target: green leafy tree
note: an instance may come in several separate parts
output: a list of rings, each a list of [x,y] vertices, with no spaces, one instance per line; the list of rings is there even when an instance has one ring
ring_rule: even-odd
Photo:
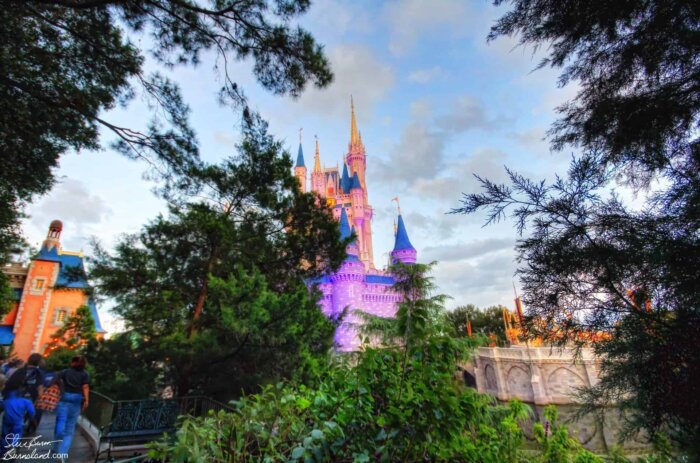
[[[695,39],[700,32],[700,11],[692,1],[590,3],[570,1],[512,0],[510,10],[491,28],[490,40],[503,35],[517,35],[523,45],[547,46],[547,56],[540,65],[563,68],[559,84],[579,83],[577,97],[558,108],[560,117],[549,132],[553,148],[579,147],[567,174],[551,182],[530,180],[509,169],[510,183],[500,185],[482,178],[483,192],[465,195],[458,212],[470,213],[483,208],[489,212],[489,223],[512,214],[522,237],[517,244],[521,278],[530,315],[544,323],[533,324],[530,331],[545,338],[552,336],[551,325],[573,336],[558,339],[577,339],[577,333],[604,331],[612,336],[593,346],[603,359],[600,384],[588,396],[590,406],[617,402],[626,412],[633,430],[644,426],[651,435],[669,429],[675,442],[696,458],[700,453],[700,350],[696,348],[700,317],[700,265],[700,161],[697,124],[700,116],[700,43]],[[621,188],[642,194],[643,207],[630,207],[615,191]]]
[[[63,326],[54,333],[52,341],[49,348],[54,349],[61,346],[74,351],[80,351],[84,354],[83,350],[87,348],[88,344],[95,341],[96,337],[95,321],[88,306],[84,305],[76,309],[75,313],[71,315],[64,321]]]
[[[470,320],[473,334],[479,333],[487,336],[491,334],[495,335],[499,343],[505,343],[506,339],[504,323],[503,319],[502,306],[492,306],[482,309],[472,304],[461,306],[445,313],[448,324],[452,327],[454,334],[460,337],[467,336],[467,322]]]
[[[45,367],[50,371],[56,371],[68,368],[72,357],[78,355],[86,355],[94,347],[97,342],[96,336],[95,321],[88,306],[84,305],[76,309],[75,313],[66,318],[62,327],[55,332],[49,345],[47,350],[48,354],[45,360]]]
[[[91,388],[115,400],[142,399],[153,395],[156,391],[154,385],[163,383],[162,360],[150,349],[144,347],[144,339],[139,337],[137,332],[133,331],[113,334],[107,339],[100,340],[90,346],[86,353],[88,364],[91,368]]]
[[[187,179],[198,164],[198,146],[195,134],[188,122],[189,109],[176,84],[166,77],[164,71],[179,65],[198,65],[206,53],[216,56],[220,82],[220,100],[235,107],[246,106],[245,92],[233,79],[234,62],[250,59],[255,80],[274,94],[299,95],[309,82],[321,88],[331,81],[332,75],[321,47],[309,33],[294,25],[294,20],[309,8],[309,0],[238,1],[234,0],[7,0],[0,9],[0,40],[3,44],[0,63],[0,262],[7,262],[10,252],[22,241],[19,223],[24,205],[53,186],[55,169],[61,155],[69,151],[96,150],[102,147],[100,133],[113,134],[114,146],[126,156],[147,161],[153,176],[169,181]],[[137,96],[144,99],[153,117],[146,127],[121,126],[111,121],[109,111],[118,106],[124,107]],[[147,55],[154,72],[148,73],[144,67]]]
[[[243,138],[236,156],[219,165],[205,166],[197,172],[196,190],[181,191],[167,217],[159,216],[139,233],[122,239],[112,255],[97,245],[92,274],[99,292],[116,300],[115,312],[122,317],[148,357],[161,359],[163,383],[182,395],[195,391],[219,397],[229,397],[280,377],[287,377],[308,367],[317,356],[325,356],[332,344],[333,325],[324,318],[316,303],[318,295],[309,291],[306,280],[335,269],[345,256],[345,243],[341,242],[337,225],[326,206],[318,206],[316,195],[299,192],[297,180],[291,175],[291,158],[266,131],[267,125],[254,115],[248,115],[243,131]]]

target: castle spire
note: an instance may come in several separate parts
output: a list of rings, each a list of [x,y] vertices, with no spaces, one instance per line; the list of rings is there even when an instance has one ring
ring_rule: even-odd
[[[318,173],[322,171],[321,168],[320,158],[319,145],[318,138],[319,137],[315,136],[315,151],[314,164],[314,168],[313,172]]]
[[[299,144],[297,158],[295,167],[299,168],[300,167],[305,167],[305,165],[302,146],[302,128],[300,128],[299,131]]]
[[[394,251],[397,251],[410,249],[415,251],[415,249],[412,245],[409,239],[403,219],[402,215],[398,215],[397,232],[396,230]]]
[[[351,121],[350,146],[350,151],[359,150],[362,145],[362,141],[357,125],[354,104],[354,100],[351,94]]]

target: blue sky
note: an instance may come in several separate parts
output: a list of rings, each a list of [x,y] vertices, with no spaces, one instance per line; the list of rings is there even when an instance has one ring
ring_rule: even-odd
[[[355,1],[317,0],[299,23],[324,44],[335,74],[335,82],[325,90],[309,89],[297,100],[269,95],[254,82],[248,62],[235,65],[236,78],[259,113],[270,122],[270,131],[296,153],[299,127],[303,127],[303,145],[309,166],[313,158],[313,136],[318,134],[322,161],[328,166],[341,162],[349,139],[349,99],[354,97],[360,130],[367,150],[369,200],[376,210],[373,228],[376,265],[382,266],[393,244],[394,196],[399,196],[408,232],[421,261],[439,260],[435,275],[441,291],[453,297],[448,307],[469,303],[512,306],[515,233],[511,221],[483,228],[484,215],[460,216],[445,214],[458,205],[461,194],[479,189],[472,173],[503,181],[505,164],[533,178],[549,178],[566,168],[571,152],[551,153],[543,137],[555,117],[554,108],[574,95],[576,87],[556,88],[557,72],[547,69],[534,71],[540,55],[516,45],[516,39],[506,38],[487,44],[485,35],[502,11],[485,2],[438,0]],[[153,185],[142,178],[147,167],[108,150],[68,154],[61,159],[56,189],[30,207],[24,230],[33,245],[43,240],[49,222],[56,217],[64,221],[63,243],[65,249],[89,251],[89,240],[94,235],[109,247],[120,234],[136,232],[164,207],[150,191]],[[211,162],[232,154],[238,135],[238,117],[231,109],[218,105],[216,95],[220,80],[213,68],[214,56],[206,56],[198,68],[175,68],[170,75],[179,83],[192,110],[191,120],[201,145],[202,156]],[[126,109],[105,114],[106,119],[141,129],[147,120],[143,102],[137,99]]]

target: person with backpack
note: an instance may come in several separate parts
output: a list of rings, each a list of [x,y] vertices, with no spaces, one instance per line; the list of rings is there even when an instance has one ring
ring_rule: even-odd
[[[56,407],[56,418],[54,436],[56,442],[55,453],[67,455],[70,449],[78,418],[81,411],[88,407],[89,399],[89,375],[85,370],[87,362],[84,356],[74,356],[69,368],[58,373],[54,379],[61,387],[63,392],[61,398]]]
[[[29,357],[25,366],[17,369],[8,379],[2,393],[6,399],[9,393],[17,391],[22,391],[23,397],[29,399],[34,404],[44,388],[44,374],[40,367],[40,365],[43,360],[43,356],[38,353],[32,353]],[[28,435],[33,434],[38,426],[41,418],[41,411],[37,411],[29,423],[27,431]]]

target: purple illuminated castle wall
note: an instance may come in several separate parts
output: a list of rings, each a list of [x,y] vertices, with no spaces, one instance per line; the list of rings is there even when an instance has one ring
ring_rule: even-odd
[[[361,320],[353,311],[358,309],[367,313],[384,317],[393,317],[397,311],[399,298],[391,289],[395,279],[387,272],[374,267],[371,224],[374,211],[368,202],[367,186],[365,182],[366,160],[365,148],[360,133],[357,128],[354,107],[351,99],[351,130],[348,151],[343,160],[342,175],[337,167],[321,168],[318,139],[316,143],[314,165],[310,180],[310,190],[320,195],[332,209],[334,216],[339,222],[342,238],[355,234],[356,239],[347,249],[347,257],[337,272],[323,277],[315,281],[323,296],[320,303],[324,315],[334,318],[345,309],[350,309],[335,333],[336,350],[343,352],[359,351],[361,343],[357,327]],[[415,264],[417,253],[409,239],[404,222],[399,210],[395,236],[395,244],[391,256],[392,260]],[[307,171],[300,141],[294,173],[299,180],[302,190],[307,191]]]

